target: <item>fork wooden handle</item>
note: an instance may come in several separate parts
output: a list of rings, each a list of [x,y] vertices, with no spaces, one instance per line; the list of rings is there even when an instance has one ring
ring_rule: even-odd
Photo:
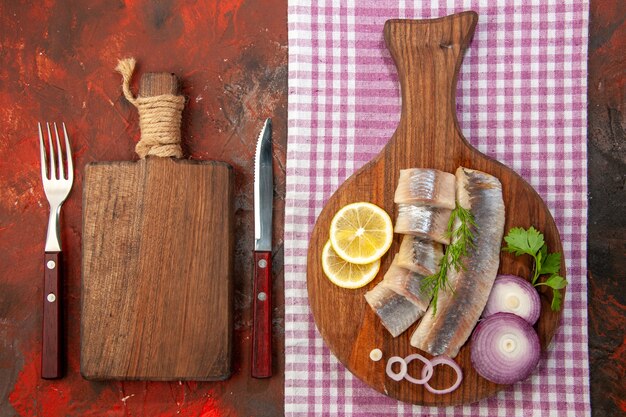
[[[61,377],[61,305],[60,282],[61,252],[46,252],[44,258],[44,281],[43,304],[43,323],[42,346],[42,356],[41,377],[45,379],[53,379]]]

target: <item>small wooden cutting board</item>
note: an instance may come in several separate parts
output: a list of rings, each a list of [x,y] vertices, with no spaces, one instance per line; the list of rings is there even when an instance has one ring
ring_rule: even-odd
[[[88,379],[151,380],[222,380],[230,376],[232,319],[233,173],[228,163],[150,157],[135,162],[104,162],[89,164],[85,169],[83,203],[83,235],[81,345],[81,374]],[[147,74],[142,78],[140,95],[177,94],[177,78],[170,74]]]

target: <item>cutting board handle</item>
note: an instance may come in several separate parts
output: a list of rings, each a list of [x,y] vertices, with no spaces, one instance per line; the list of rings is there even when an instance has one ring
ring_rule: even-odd
[[[185,103],[185,97],[178,95],[178,78],[172,73],[148,73],[141,77],[139,96],[135,98],[131,90],[130,85],[137,61],[132,57],[119,60],[116,70],[123,77],[122,88],[125,98],[139,111],[139,123],[141,131],[141,140],[136,144],[135,149],[140,158],[144,159],[149,156],[182,158],[183,154],[181,147],[181,125],[182,113]]]
[[[160,72],[158,73],[146,73],[142,75],[140,82],[139,95],[143,97],[150,97],[168,94],[173,95],[178,95],[179,91],[179,82],[177,77],[175,74],[164,72]]]
[[[472,38],[478,18],[477,12],[468,11],[436,19],[418,20],[396,19],[386,21],[384,28],[384,36],[386,44],[396,65],[400,83],[402,102],[401,117],[394,140],[405,141],[405,145],[413,149],[431,148],[431,144],[442,139],[450,140],[452,135],[461,138],[456,120],[456,83],[464,52]],[[418,132],[412,135],[408,132]]]

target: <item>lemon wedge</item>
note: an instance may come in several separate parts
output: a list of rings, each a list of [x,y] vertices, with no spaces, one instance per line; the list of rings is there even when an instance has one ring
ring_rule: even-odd
[[[362,265],[371,263],[379,259],[388,251],[393,239],[393,227],[391,219],[387,212],[378,206],[367,202],[357,202],[345,206],[337,212],[331,222],[329,235],[332,247],[340,258],[350,263]]]
[[[380,259],[369,264],[359,265],[348,262],[339,257],[332,247],[329,240],[325,245],[322,252],[322,266],[325,273],[329,280],[339,287],[350,289],[354,289],[362,287],[372,281],[376,276],[380,267]]]

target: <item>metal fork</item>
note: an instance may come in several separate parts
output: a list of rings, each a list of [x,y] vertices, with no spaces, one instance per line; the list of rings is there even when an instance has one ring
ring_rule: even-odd
[[[51,379],[61,377],[61,320],[60,316],[62,308],[61,300],[60,281],[61,252],[59,219],[61,206],[70,192],[73,182],[73,166],[72,157],[68,134],[64,122],[62,126],[65,142],[65,154],[64,156],[56,123],[52,124],[55,136],[56,151],[49,123],[46,123],[48,148],[49,154],[47,153],[41,123],[38,123],[41,163],[41,172],[44,191],[50,206],[50,212],[45,246],[44,267],[44,294],[41,378]]]

